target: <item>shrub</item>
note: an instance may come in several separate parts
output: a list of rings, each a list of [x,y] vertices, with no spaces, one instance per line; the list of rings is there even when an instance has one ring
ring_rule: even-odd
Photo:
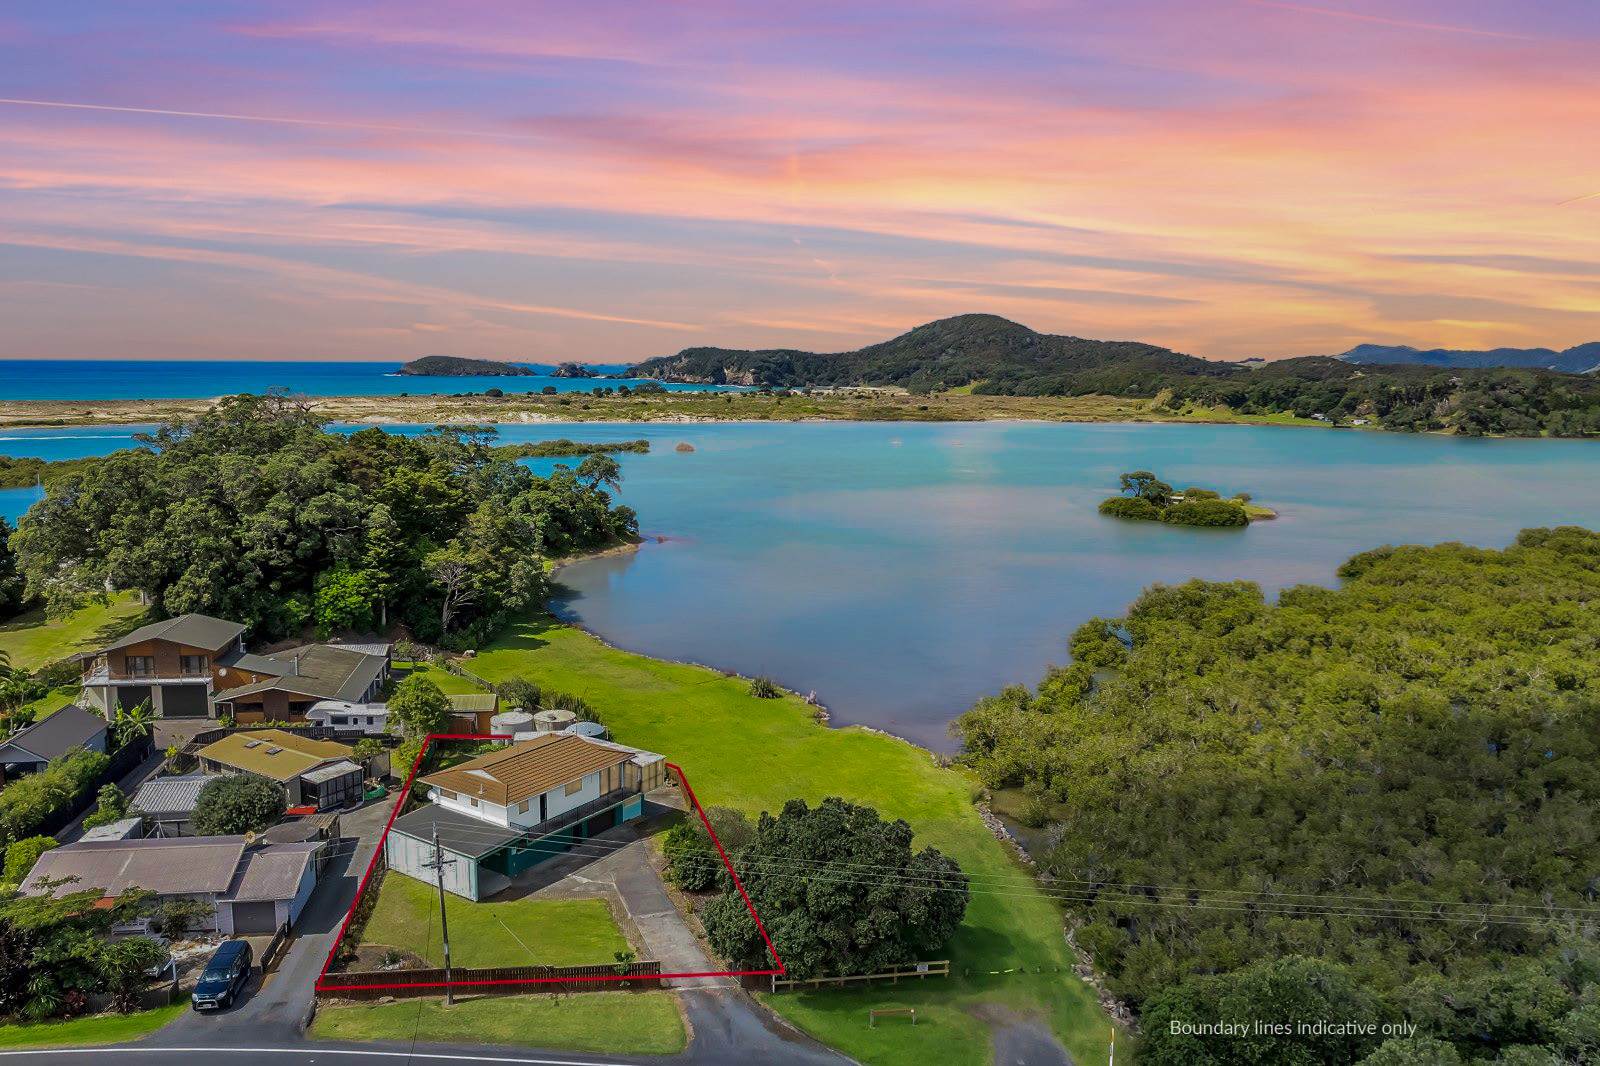
[[[57,847],[59,842],[50,836],[33,836],[18,840],[5,849],[3,880],[8,884],[19,884],[24,881],[39,857],[47,851]]]
[[[751,679],[749,686],[749,692],[751,696],[761,699],[776,699],[782,695],[781,688],[771,679],[764,676],[758,676]]]
[[[1105,499],[1098,508],[1100,514],[1123,519],[1150,520],[1160,520],[1162,512],[1153,502],[1141,496],[1129,497],[1116,496]]]
[[[12,840],[31,835],[59,810],[75,805],[102,776],[109,762],[107,755],[78,748],[49,763],[45,769],[12,782],[0,792],[0,833]]]
[[[530,711],[541,706],[541,689],[535,682],[521,677],[515,677],[499,683],[495,688],[503,703],[508,706]]]
[[[1205,499],[1177,503],[1167,508],[1160,516],[1160,520],[1169,524],[1199,527],[1241,527],[1249,525],[1249,518],[1243,506],[1229,501]]]
[[[175,898],[164,901],[150,918],[151,931],[171,939],[176,939],[201,928],[214,912],[211,906],[197,899]]]
[[[207,783],[198,793],[192,823],[196,835],[231,835],[260,831],[282,818],[287,807],[283,789],[272,781],[249,774],[222,776]]]

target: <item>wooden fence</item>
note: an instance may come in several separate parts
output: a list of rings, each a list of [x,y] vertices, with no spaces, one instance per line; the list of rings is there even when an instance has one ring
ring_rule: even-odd
[[[802,980],[782,978],[775,975],[771,978],[770,989],[774,992],[804,988],[841,987],[851,983],[867,983],[881,981],[896,983],[901,979],[925,979],[929,977],[948,977],[950,972],[949,959],[908,964],[891,970],[872,974],[815,978]]]
[[[664,987],[659,961],[644,961],[635,963],[561,967],[537,966],[482,968],[453,967],[449,976],[458,993],[519,993],[604,991],[622,989],[635,990]],[[321,997],[363,999],[422,997],[443,995],[446,977],[443,968],[431,968],[329,973],[317,991]]]

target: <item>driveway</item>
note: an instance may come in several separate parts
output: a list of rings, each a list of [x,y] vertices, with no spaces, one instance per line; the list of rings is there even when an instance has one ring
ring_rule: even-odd
[[[252,977],[238,1003],[217,1015],[186,1012],[153,1036],[144,1044],[170,1046],[225,1043],[236,1047],[301,1041],[301,1024],[310,1012],[314,986],[324,960],[380,838],[394,799],[390,796],[339,818],[343,838],[332,845],[335,851],[297,925],[290,948],[271,975]]]
[[[648,823],[629,823],[594,838],[610,846],[610,852],[597,860],[566,855],[524,873],[500,898],[607,898],[646,958],[659,960],[665,973],[704,973],[725,968],[710,958],[669,897],[654,863],[645,834]],[[668,979],[667,985],[678,993],[692,1035],[682,1059],[687,1062],[764,1062],[802,1066],[842,1066],[853,1061],[816,1042],[757,1003],[732,977]]]

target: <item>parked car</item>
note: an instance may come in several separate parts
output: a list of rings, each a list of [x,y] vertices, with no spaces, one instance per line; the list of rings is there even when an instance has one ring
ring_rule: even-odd
[[[207,963],[190,998],[193,1010],[221,1010],[231,1005],[248,980],[252,965],[252,949],[245,940],[229,940],[220,945]]]

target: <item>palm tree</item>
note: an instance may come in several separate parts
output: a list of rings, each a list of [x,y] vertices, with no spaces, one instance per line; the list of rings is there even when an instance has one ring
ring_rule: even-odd
[[[119,744],[124,746],[136,739],[149,736],[154,722],[154,714],[148,699],[131,708],[119,708],[116,714],[116,731]]]

